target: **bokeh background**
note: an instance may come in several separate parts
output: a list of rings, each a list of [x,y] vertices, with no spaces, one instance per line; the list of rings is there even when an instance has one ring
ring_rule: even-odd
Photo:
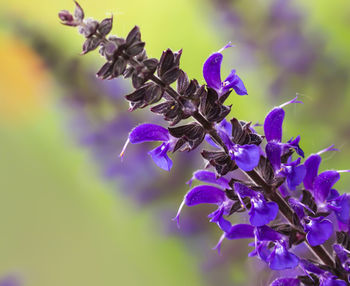
[[[127,105],[121,98],[131,89],[127,80],[104,84],[94,78],[94,74],[103,61],[96,52],[80,57],[82,38],[75,30],[60,25],[56,14],[62,9],[72,10],[74,6],[71,0],[51,1],[0,0],[0,272],[0,276],[14,285],[43,286],[142,285],[263,285],[271,277],[266,269],[245,258],[248,251],[244,242],[225,242],[222,257],[211,250],[220,235],[215,225],[211,226],[205,217],[208,209],[183,211],[183,229],[178,230],[170,220],[187,189],[186,183],[194,169],[203,167],[203,161],[180,156],[175,165],[175,173],[170,175],[155,168],[147,157],[140,162],[144,149],[132,145],[124,159],[130,163],[120,164],[118,154],[130,128],[143,120],[158,122],[148,112],[131,115],[125,112]],[[350,4],[348,0],[304,0],[159,0],[99,1],[81,0],[86,15],[99,19],[113,14],[115,21],[113,32],[124,37],[135,24],[140,26],[149,57],[159,57],[164,48],[183,49],[181,66],[190,76],[204,82],[201,72],[203,61],[230,40],[237,46],[224,52],[223,74],[235,68],[246,85],[249,95],[245,97],[232,96],[233,115],[244,120],[262,123],[265,115],[273,106],[281,104],[298,94],[305,104],[288,107],[285,125],[285,139],[301,134],[301,145],[307,154],[318,151],[334,143],[342,153],[325,154],[323,168],[350,169],[350,81]],[[349,192],[350,177],[345,174],[337,187],[342,192]]]

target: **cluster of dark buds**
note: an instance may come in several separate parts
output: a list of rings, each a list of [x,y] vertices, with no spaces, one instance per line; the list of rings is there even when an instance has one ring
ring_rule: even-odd
[[[350,194],[341,195],[333,187],[340,178],[340,174],[349,170],[319,172],[322,152],[337,150],[332,146],[310,156],[302,162],[305,154],[299,145],[300,136],[283,143],[282,136],[282,127],[285,115],[284,109],[288,104],[301,103],[296,98],[271,110],[266,117],[263,126],[264,135],[259,135],[251,123],[240,121],[235,118],[229,121],[225,119],[231,108],[223,104],[232,91],[244,96],[248,92],[234,69],[223,82],[220,73],[223,49],[230,48],[230,44],[209,57],[204,64],[203,73],[207,85],[201,85],[195,80],[189,80],[185,72],[180,69],[181,52],[174,53],[169,49],[164,52],[159,60],[147,58],[139,30],[136,26],[128,35],[126,39],[114,36],[106,37],[112,27],[112,18],[105,19],[100,23],[94,20],[85,20],[81,7],[77,3],[75,17],[66,11],[60,12],[60,18],[66,25],[77,26],[87,39],[83,47],[83,54],[100,46],[100,53],[108,60],[97,74],[101,78],[110,79],[120,76],[131,77],[135,92],[126,96],[132,110],[155,104],[151,109],[155,113],[162,114],[172,127],[166,128],[153,124],[141,124],[131,131],[121,154],[122,157],[128,143],[134,144],[157,141],[162,144],[148,153],[160,168],[171,171],[172,161],[167,153],[179,151],[190,151],[198,147],[204,141],[208,142],[212,149],[202,151],[202,156],[207,162],[207,169],[195,171],[189,185],[195,180],[205,183],[191,188],[185,196],[175,219],[179,222],[180,212],[184,206],[192,206],[200,204],[217,204],[217,209],[209,215],[210,221],[217,224],[223,233],[217,246],[218,251],[224,240],[251,239],[250,245],[253,249],[249,256],[256,256],[274,270],[294,269],[297,276],[277,278],[271,285],[304,285],[343,286],[349,285],[350,263]],[[230,217],[235,214],[244,212],[248,214],[246,223],[232,225]],[[302,244],[306,246],[314,253],[314,259],[305,254],[301,255],[295,251],[295,247]],[[194,121],[178,126],[173,126],[190,117]],[[332,248],[326,249],[325,242],[331,242]],[[177,83],[176,90],[170,85]]]

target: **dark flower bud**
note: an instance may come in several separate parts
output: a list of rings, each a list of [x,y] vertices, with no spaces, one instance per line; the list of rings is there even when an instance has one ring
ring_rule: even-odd
[[[192,115],[198,110],[196,105],[192,100],[188,100],[184,99],[186,100],[182,100],[182,110],[185,116],[188,117]]]
[[[126,96],[126,99],[139,108],[139,107],[142,108],[146,106],[157,102],[162,98],[163,94],[163,90],[157,85],[153,83],[147,83],[141,87],[134,92]],[[133,110],[135,109],[134,107]]]
[[[63,21],[63,24],[70,23],[74,21],[74,19],[70,12],[66,10],[61,10],[58,15],[61,21]]]
[[[303,282],[303,285],[309,286],[319,286],[320,284],[318,277],[315,274],[311,273],[310,274],[302,276],[299,276],[297,277],[302,284]]]
[[[126,44],[124,43],[126,42],[124,38],[120,38],[116,36],[112,35],[108,37],[108,41],[110,41],[114,42],[117,46],[118,47],[120,47]]]
[[[267,183],[271,184],[275,181],[274,180],[275,177],[273,168],[269,160],[263,156],[260,156],[260,158],[258,166],[256,167],[256,171],[260,174]]]
[[[157,73],[159,77],[163,77],[161,76],[167,71],[177,65],[174,62],[175,56],[174,58],[174,53],[169,49],[167,49],[167,50],[163,52],[162,56],[161,56],[158,68],[158,72]]]
[[[177,66],[179,66],[180,62],[181,54],[182,56],[182,49],[180,49],[180,50],[174,53],[174,64]]]
[[[177,138],[181,138],[181,146],[177,145],[174,149],[174,151],[178,150],[179,148],[183,147],[181,151],[190,151],[194,149],[199,146],[204,139],[206,133],[202,126],[196,123],[191,123],[189,124],[177,127],[172,127],[168,128],[169,132],[173,137]],[[185,148],[182,146],[186,144]]]
[[[111,31],[113,24],[113,17],[109,18],[106,18],[103,20],[101,22],[98,26],[98,31],[102,36],[106,36]]]
[[[180,70],[179,79],[178,77],[177,86],[177,91],[182,95],[184,94],[189,85],[189,79],[187,75],[184,71]]]
[[[127,61],[122,57],[118,57],[114,64],[113,69],[113,77],[117,77],[121,75],[125,72],[127,64]]]
[[[105,79],[110,77],[112,73],[113,65],[113,63],[109,62],[108,62],[104,64],[97,73],[98,74],[96,74],[98,78]]]
[[[259,146],[261,144],[263,139],[262,138],[260,135],[254,133],[250,133],[249,136],[249,144],[253,144]]]
[[[191,80],[189,84],[185,90],[183,94],[184,97],[190,98],[197,101],[197,99],[195,95],[196,91],[200,88],[198,83],[197,80]]]
[[[234,170],[238,168],[237,167],[234,161],[225,152],[219,151],[210,151],[204,150],[200,153],[205,159],[209,161],[209,162],[216,170],[221,176],[225,175],[229,172]]]
[[[288,160],[294,153],[295,152],[293,148],[289,148],[281,157],[281,163],[285,164],[286,162],[287,164]]]
[[[135,70],[133,67],[128,67],[123,74],[124,78],[128,78],[132,76]]]
[[[234,118],[230,120],[232,127],[232,138],[234,143],[239,144],[238,142],[244,141],[242,140],[241,140],[244,135],[243,128],[239,121],[235,118]],[[245,137],[244,140],[245,142]]]
[[[83,45],[82,50],[82,54],[85,54],[93,50],[94,50],[99,46],[102,41],[100,38],[94,36],[87,39],[86,40]]]
[[[139,42],[141,39],[141,35],[140,30],[138,26],[135,26],[129,33],[126,39],[126,45],[129,46],[136,42]]]
[[[198,102],[197,107],[199,104],[199,102],[202,97],[206,96],[207,91],[206,90],[205,85],[201,85],[203,86],[198,87],[196,91],[192,96],[192,100]]]
[[[139,88],[145,83],[145,79],[141,77],[136,73],[134,72],[132,75],[132,84],[134,88]]]
[[[117,51],[117,46],[114,42],[110,41],[105,44],[104,45],[104,55],[107,59],[108,60],[112,60],[116,51]]]
[[[144,65],[148,70],[150,72],[153,74],[156,70],[158,65],[158,60],[154,58],[149,58],[151,59],[145,59],[143,62]]]
[[[127,48],[126,51],[127,54],[132,57],[137,55],[141,53],[143,51],[145,44],[144,42],[135,42]]]
[[[178,102],[171,100],[169,100],[165,102],[151,108],[151,111],[155,113],[163,115],[165,120],[171,122],[171,125],[175,125],[183,119],[187,118],[189,116],[185,116],[181,107]]]
[[[204,94],[203,95],[200,100],[200,110],[204,117],[210,122],[219,122],[223,120],[230,112],[231,108],[223,105],[218,101],[218,96],[217,92],[213,89],[212,88],[208,88],[208,92]]]
[[[74,18],[79,21],[82,21],[84,18],[84,12],[80,5],[79,6],[78,2],[74,1],[76,5],[76,7],[74,13]]]
[[[155,84],[151,83],[149,87],[147,88],[144,99],[147,104],[153,104],[157,102],[161,99],[163,95],[163,91],[161,87]]]
[[[85,20],[84,21],[84,25],[79,26],[79,33],[83,34],[86,38],[88,38],[92,36],[96,31],[98,26],[98,22],[92,19],[87,19]]]
[[[337,243],[342,245],[345,249],[350,250],[350,235],[344,231],[339,231],[337,232],[336,233],[336,237]]]
[[[301,202],[305,205],[307,205],[315,214],[317,211],[317,205],[315,201],[314,200],[313,195],[308,191],[303,189]]]
[[[178,67],[174,66],[174,67],[168,70],[161,76],[161,80],[167,85],[169,85],[177,80],[180,74],[180,69]]]

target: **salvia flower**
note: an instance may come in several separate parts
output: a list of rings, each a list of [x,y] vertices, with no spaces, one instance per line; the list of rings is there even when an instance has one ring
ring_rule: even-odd
[[[148,59],[144,47],[139,29],[135,28],[129,33],[126,39],[110,37],[106,38],[109,28],[106,33],[96,33],[90,36],[97,37],[107,63],[99,71],[99,77],[111,79],[122,75],[126,78],[131,77],[135,92],[126,97],[131,103],[131,111],[164,101],[157,105],[157,113],[162,114],[172,127],[166,128],[153,124],[141,124],[132,130],[121,154],[123,154],[128,143],[136,144],[146,142],[161,141],[161,145],[149,152],[156,164],[166,170],[170,170],[172,162],[168,156],[168,152],[192,151],[200,146],[205,138],[215,149],[202,151],[201,155],[207,161],[206,170],[195,171],[189,183],[191,188],[184,197],[175,219],[179,224],[179,217],[183,207],[205,204],[215,205],[216,209],[208,215],[210,221],[216,223],[223,233],[216,248],[219,249],[223,240],[250,239],[249,246],[255,247],[249,256],[256,256],[273,270],[293,269],[297,276],[274,281],[272,285],[277,285],[282,283],[310,285],[349,285],[348,260],[347,255],[350,248],[349,221],[349,197],[339,194],[333,187],[340,178],[340,174],[349,170],[329,170],[318,174],[319,160],[317,156],[303,165],[304,151],[299,147],[300,137],[292,138],[284,144],[282,128],[285,114],[284,107],[289,104],[301,102],[296,98],[271,110],[266,117],[263,126],[264,134],[260,135],[247,123],[234,118],[229,122],[225,120],[231,109],[223,104],[233,88],[239,94],[246,94],[246,90],[241,79],[232,72],[222,83],[220,72],[223,57],[220,51],[210,56],[204,64],[203,72],[207,85],[199,85],[197,80],[189,80],[185,72],[180,69],[180,60],[181,52],[174,53],[169,49],[164,52],[159,61]],[[230,216],[245,212],[249,217],[249,223],[232,224]],[[304,259],[304,254],[297,251],[296,246],[301,244],[308,246],[315,257]],[[326,243],[334,233],[338,244],[328,252]],[[114,41],[119,47],[111,53],[106,53],[107,44]],[[191,187],[193,180],[199,180],[206,184]],[[193,121],[174,126],[185,119]],[[338,224],[331,218],[334,211]],[[170,85],[177,82],[177,91]],[[266,138],[265,152],[261,146]],[[292,158],[296,154],[298,158]]]
[[[223,82],[221,79],[221,65],[223,58],[221,51],[232,46],[231,44],[228,44],[219,51],[214,53],[208,58],[204,64],[203,69],[203,74],[206,81],[208,87],[215,89],[219,95],[223,95],[233,89],[238,95],[246,95],[248,94],[243,82],[240,78],[236,73],[236,70],[232,70],[231,72]]]
[[[129,134],[129,136],[126,142],[120,155],[120,157],[123,157],[127,146],[129,143],[133,144],[137,144],[145,142],[150,142],[159,141],[163,142],[162,144],[148,153],[152,158],[155,163],[162,169],[169,171],[172,167],[173,164],[171,159],[168,156],[168,152],[173,150],[174,141],[170,135],[168,130],[161,126],[154,124],[141,124],[133,129]]]

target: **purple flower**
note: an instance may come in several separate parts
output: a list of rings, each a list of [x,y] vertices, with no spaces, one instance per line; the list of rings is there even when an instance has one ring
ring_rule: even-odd
[[[229,182],[226,178],[222,177],[217,177],[217,175],[213,172],[205,170],[199,170],[195,172],[194,172],[192,177],[187,183],[190,187],[192,184],[193,180],[198,180],[207,183],[211,183],[216,184],[224,188],[230,188]]]
[[[287,250],[287,249],[284,243],[276,242],[275,246],[272,252],[268,258],[267,259],[268,264],[269,262],[269,267],[274,270],[294,269],[294,268],[298,266],[299,262],[299,258],[295,255]]]
[[[169,172],[173,164],[167,153],[172,150],[173,146],[173,141],[167,129],[161,126],[154,124],[150,124],[146,123],[138,126],[133,129],[129,134],[128,140],[126,142],[120,155],[120,157],[123,157],[127,146],[129,142],[133,144],[137,144],[145,142],[162,141],[164,142],[159,146],[148,153],[152,158],[155,163],[161,168]]]
[[[292,103],[301,103],[303,102],[297,100],[297,95],[295,98],[279,106],[272,109],[268,114],[265,119],[264,124],[264,131],[267,142],[275,142],[279,143],[282,142],[282,127],[285,115],[285,111],[284,111],[283,107]],[[291,139],[289,144],[287,144],[288,146],[293,147],[299,150],[300,148],[298,144],[300,139],[298,136],[294,141],[292,140]]]
[[[227,221],[222,218],[221,217],[222,223],[221,221],[222,226],[224,221],[226,224],[224,228],[223,227],[224,232],[220,238],[217,244],[213,249],[216,249],[220,254],[221,245],[223,241],[225,238],[229,240],[244,239],[254,238],[254,227],[248,224],[241,224],[233,225],[233,226]]]
[[[250,218],[250,223],[254,226],[262,226],[267,224],[271,221],[275,219],[278,213],[278,205],[274,202],[268,202],[264,199],[263,195],[258,192],[252,190],[240,183],[235,183],[234,188],[235,192],[242,198],[247,197],[251,198],[251,208],[249,212]]]
[[[219,223],[226,223],[223,221],[221,221],[222,216],[228,214],[231,208],[233,201],[232,201],[226,197],[225,192],[221,189],[213,186],[207,185],[201,185],[193,188],[186,194],[178,210],[177,214],[173,220],[176,220],[179,227],[179,219],[181,211],[184,205],[190,206],[194,206],[200,204],[214,204],[218,206],[218,209],[209,215],[211,222]]]
[[[204,78],[208,86],[216,90],[220,96],[226,93],[233,88],[238,95],[246,95],[247,91],[245,87],[243,82],[237,74],[235,70],[232,70],[228,77],[222,82],[221,77],[221,65],[223,57],[220,51],[233,46],[229,44],[217,52],[212,54],[205,62],[203,68],[203,72]]]
[[[260,148],[256,145],[252,144],[248,144],[242,145],[233,143],[231,135],[232,129],[232,124],[228,122],[224,119],[220,124],[216,124],[215,128],[223,141],[227,147],[232,160],[234,160],[239,168],[245,171],[250,171],[254,169],[258,165],[260,158]],[[215,142],[213,142],[211,138],[207,137],[207,141],[214,147],[219,148]]]
[[[307,232],[307,236],[306,237],[308,241],[311,246],[316,246],[322,244],[328,240],[331,236],[333,232],[333,227],[332,222],[322,217],[313,218],[309,217],[309,221],[305,226],[305,231]]]

